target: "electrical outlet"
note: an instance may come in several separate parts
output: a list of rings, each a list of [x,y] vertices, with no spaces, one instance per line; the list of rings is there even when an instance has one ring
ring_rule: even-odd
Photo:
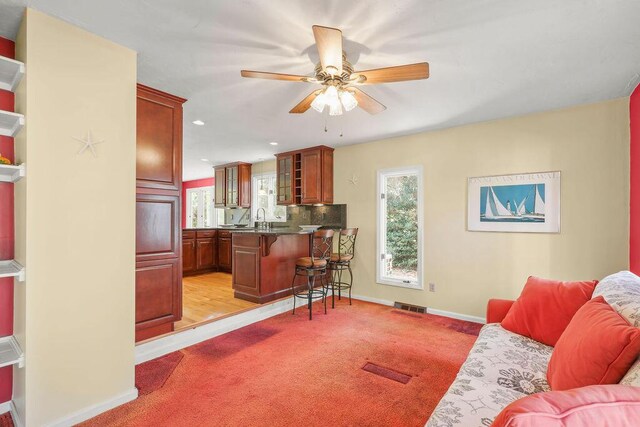
[[[429,283],[429,291],[432,292],[436,292],[436,287],[435,283]]]

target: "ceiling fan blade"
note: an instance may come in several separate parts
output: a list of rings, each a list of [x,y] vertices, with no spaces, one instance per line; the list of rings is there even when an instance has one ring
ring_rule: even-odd
[[[342,32],[338,29],[314,25],[312,28],[317,47],[319,54],[321,64],[324,71],[331,75],[342,75],[342,58],[343,53],[342,40]]]
[[[358,107],[362,108],[365,111],[370,114],[377,114],[382,112],[388,108],[386,107],[362,91],[356,87],[350,87],[348,90],[356,97],[356,101],[358,101]]]
[[[295,114],[300,114],[306,112],[310,108],[311,104],[316,97],[322,92],[322,89],[318,89],[310,94],[306,97],[289,112]]]
[[[373,98],[357,88],[351,86],[348,90],[352,92],[358,102],[358,106],[367,112],[373,115],[381,112],[386,110],[386,106],[377,101]]]
[[[256,78],[287,81],[308,82],[310,78],[306,76],[276,73],[245,70],[241,70],[241,76],[249,78]]]
[[[429,77],[429,64],[426,62],[421,63],[391,67],[354,72],[352,78],[360,76],[364,76],[366,79],[359,84],[376,84],[425,79]]]

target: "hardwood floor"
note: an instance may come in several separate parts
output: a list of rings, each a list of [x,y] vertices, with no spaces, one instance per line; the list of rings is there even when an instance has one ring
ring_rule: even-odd
[[[194,324],[203,322],[254,307],[258,306],[258,304],[243,300],[234,298],[233,294],[231,274],[219,272],[187,277],[183,278],[183,316],[181,321],[175,323],[175,330],[177,330],[193,327]]]

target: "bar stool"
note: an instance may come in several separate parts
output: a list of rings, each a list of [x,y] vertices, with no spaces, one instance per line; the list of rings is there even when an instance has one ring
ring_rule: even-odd
[[[353,275],[350,265],[350,263],[354,256],[355,250],[355,244],[358,231],[358,228],[348,228],[339,231],[338,253],[332,253],[329,261],[328,268],[331,274],[331,280],[324,293],[327,294],[330,286],[332,294],[332,308],[335,308],[335,290],[337,287],[339,300],[341,299],[341,294],[342,290],[349,289],[349,304],[352,305],[351,294]],[[342,273],[346,271],[349,271],[349,282],[343,281]]]
[[[327,282],[327,267],[332,251],[334,230],[318,230],[313,233],[311,248],[311,256],[300,258],[296,261],[296,267],[294,276],[292,282],[292,290],[294,298],[293,314],[295,314],[296,298],[303,298],[307,300],[307,304],[309,311],[309,320],[312,320],[312,300],[318,298],[323,298],[325,314],[327,313],[325,285],[328,286]],[[303,276],[307,278],[307,285],[306,289],[296,290],[295,281],[298,276]],[[321,289],[315,289],[316,276],[321,279]]]

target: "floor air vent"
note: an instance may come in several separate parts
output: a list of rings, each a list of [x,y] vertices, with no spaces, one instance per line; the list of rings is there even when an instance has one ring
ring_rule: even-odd
[[[403,310],[417,313],[426,314],[427,312],[427,307],[425,307],[414,305],[399,302],[395,302],[393,307]]]
[[[378,365],[368,362],[362,367],[363,370],[403,384],[407,384],[413,376],[407,374],[396,371],[395,370]]]

